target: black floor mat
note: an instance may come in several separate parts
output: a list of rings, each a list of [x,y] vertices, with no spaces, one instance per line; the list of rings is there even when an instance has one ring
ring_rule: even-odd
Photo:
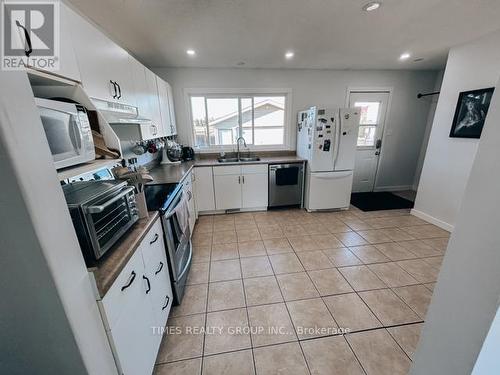
[[[351,204],[363,211],[389,210],[394,209],[402,209],[413,208],[414,202],[403,198],[389,192],[367,192],[363,193],[351,193]]]

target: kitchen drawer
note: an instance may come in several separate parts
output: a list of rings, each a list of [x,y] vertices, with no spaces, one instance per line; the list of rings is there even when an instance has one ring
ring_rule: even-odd
[[[159,264],[160,259],[165,253],[165,249],[163,237],[163,231],[161,223],[161,219],[158,219],[153,225],[144,238],[140,245],[144,262],[145,267],[147,270],[150,266],[155,267]]]
[[[242,174],[267,174],[268,172],[268,165],[266,164],[254,164],[248,165],[246,164],[241,166],[242,172]]]
[[[213,167],[213,172],[214,176],[223,175],[240,175],[241,173],[241,166],[239,165],[235,165],[231,166],[219,166]]]
[[[111,287],[100,302],[104,310],[106,317],[108,329],[116,322],[127,305],[133,304],[137,301],[142,298],[143,290],[142,278],[144,267],[140,249],[138,248],[132,256]]]

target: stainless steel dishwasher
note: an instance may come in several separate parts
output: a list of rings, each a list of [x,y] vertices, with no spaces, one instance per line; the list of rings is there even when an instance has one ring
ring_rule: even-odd
[[[298,205],[302,206],[304,172],[304,162],[299,163],[279,164],[269,164],[269,207],[285,206],[292,205]]]

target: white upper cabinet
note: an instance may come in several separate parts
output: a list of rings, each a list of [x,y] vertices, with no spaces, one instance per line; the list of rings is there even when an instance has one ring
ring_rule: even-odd
[[[171,86],[167,82],[160,78],[156,77],[157,80],[158,92],[163,129],[166,136],[174,135],[177,133],[175,121],[175,116],[173,104],[172,91]]]
[[[135,106],[136,102],[134,95],[134,85],[132,77],[132,64],[128,53],[108,38],[95,27],[78,15],[73,13],[69,15],[71,31],[71,36],[78,62],[82,83],[88,95],[94,98],[110,101],[118,102]]]
[[[134,58],[130,56],[133,80],[134,84],[136,101],[138,109],[139,115],[140,118],[151,120],[157,128],[161,128],[161,119],[159,102],[155,75]]]
[[[77,81],[81,81],[80,73],[75,53],[74,46],[71,35],[71,26],[70,19],[76,17],[76,16],[71,9],[61,2],[60,5],[61,18],[60,33],[60,69],[54,73],[63,77]]]

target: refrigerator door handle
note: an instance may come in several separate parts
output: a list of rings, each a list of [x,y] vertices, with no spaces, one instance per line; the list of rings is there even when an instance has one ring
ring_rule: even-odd
[[[335,179],[347,177],[351,175],[352,175],[353,171],[348,170],[350,171],[332,172],[312,173],[312,177],[314,177],[320,179]]]
[[[339,153],[340,139],[341,126],[340,121],[341,121],[341,117],[337,112],[336,116],[335,129],[334,133],[335,137],[335,143],[334,158],[333,162],[334,168],[335,170],[335,168]]]

